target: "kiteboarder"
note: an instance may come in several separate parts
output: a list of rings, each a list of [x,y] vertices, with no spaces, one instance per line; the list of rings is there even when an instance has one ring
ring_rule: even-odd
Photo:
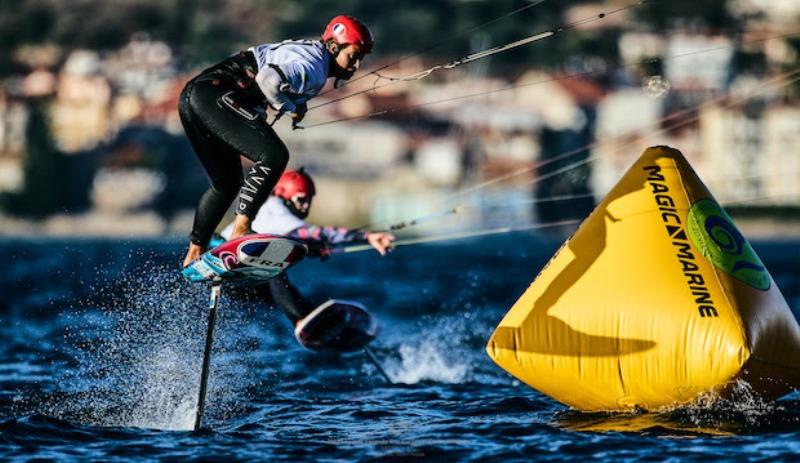
[[[254,232],[280,235],[298,239],[308,244],[313,255],[324,257],[330,256],[331,246],[348,243],[367,242],[381,255],[385,255],[390,249],[395,237],[391,233],[366,231],[330,226],[319,226],[310,224],[305,220],[309,213],[313,198],[316,192],[312,177],[301,168],[297,170],[286,170],[281,176],[270,196],[260,209],[252,222]],[[253,289],[259,297],[269,297],[280,307],[294,325],[318,306],[304,298],[284,273],[261,284],[253,285]],[[235,221],[221,231],[222,237],[226,239],[233,237]]]
[[[319,40],[286,41],[255,46],[228,58],[204,71],[187,83],[180,97],[179,112],[184,129],[212,184],[200,199],[189,238],[190,243],[183,262],[184,267],[199,257],[207,248],[214,230],[237,195],[239,200],[230,237],[237,238],[253,232],[252,221],[285,169],[289,156],[288,150],[272,128],[272,124],[284,114],[289,116],[295,125],[304,118],[307,101],[318,94],[328,79],[345,80],[350,78],[373,47],[373,38],[368,28],[361,21],[349,16],[336,16],[328,24]],[[244,177],[239,155],[246,157],[254,163]],[[273,110],[274,117],[271,124],[267,119],[267,108]]]

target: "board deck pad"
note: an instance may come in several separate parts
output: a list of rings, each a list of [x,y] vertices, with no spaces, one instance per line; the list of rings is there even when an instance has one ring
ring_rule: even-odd
[[[308,249],[302,242],[289,238],[277,235],[265,234],[251,234],[237,239],[225,242],[204,253],[201,257],[182,269],[182,275],[190,281],[209,281],[218,279],[240,281],[255,281],[273,278],[299,262],[306,256]]]
[[[318,351],[322,350],[327,351],[349,352],[359,350],[367,346],[375,337],[378,331],[378,322],[367,310],[364,306],[358,303],[331,299],[322,304],[304,318],[298,322],[295,328],[295,336],[300,344],[309,349]]]

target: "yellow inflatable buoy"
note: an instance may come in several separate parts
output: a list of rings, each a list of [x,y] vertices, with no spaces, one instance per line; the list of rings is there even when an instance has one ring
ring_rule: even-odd
[[[487,353],[499,366],[530,386],[576,409],[589,411],[652,410],[686,404],[707,393],[725,394],[735,380],[744,380],[764,398],[775,399],[800,386],[800,329],[787,303],[756,253],[712,196],[679,151],[666,147],[650,147],[555,255],[501,321],[487,344]]]

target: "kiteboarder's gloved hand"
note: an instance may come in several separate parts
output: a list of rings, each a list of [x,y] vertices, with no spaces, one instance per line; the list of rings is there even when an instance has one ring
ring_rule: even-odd
[[[324,244],[323,244],[320,249],[319,253],[319,257],[322,261],[326,260],[330,257],[332,253],[332,249],[326,245]]]
[[[322,260],[326,260],[332,254],[331,248],[328,247],[325,242],[317,240],[308,240],[304,241],[308,248],[308,257],[316,257]]]
[[[307,105],[304,103],[300,104],[297,104],[294,111],[286,112],[286,114],[290,116],[292,120],[293,125],[298,123],[302,121],[307,111]]]
[[[389,233],[383,232],[366,232],[366,238],[369,244],[379,252],[382,256],[391,250],[393,241],[395,240],[395,236]]]

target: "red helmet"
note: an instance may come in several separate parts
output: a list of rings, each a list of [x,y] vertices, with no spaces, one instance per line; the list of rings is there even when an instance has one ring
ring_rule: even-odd
[[[333,18],[326,27],[322,35],[322,41],[325,42],[332,40],[339,45],[343,46],[347,44],[351,44],[357,46],[362,52],[367,53],[371,52],[374,44],[372,35],[367,26],[357,19],[353,17],[344,15],[340,15]]]
[[[287,201],[292,201],[298,194],[302,194],[309,199],[315,195],[315,187],[313,181],[309,175],[305,172],[303,168],[296,170],[285,170],[275,186],[272,193],[277,196]]]

